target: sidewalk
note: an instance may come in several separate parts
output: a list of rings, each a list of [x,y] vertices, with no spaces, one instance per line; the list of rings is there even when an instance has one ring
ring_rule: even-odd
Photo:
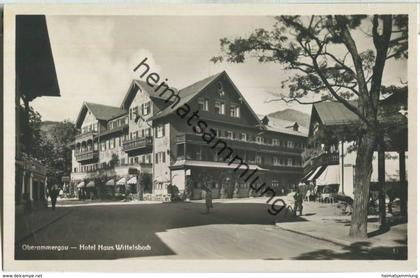
[[[128,205],[149,204],[159,204],[163,202],[161,201],[151,201],[129,200],[130,201],[122,200],[111,200],[93,199],[95,200],[88,199],[84,200],[80,200],[76,198],[70,198],[68,199],[59,199],[57,202],[57,207],[63,207],[84,206],[105,205]]]
[[[306,235],[313,238],[323,240],[345,247],[359,245],[370,250],[374,249],[376,250],[393,248],[397,249],[406,248],[407,244],[407,223],[403,223],[399,224],[397,221],[393,223],[388,231],[384,232],[379,232],[379,224],[376,217],[369,217],[368,224],[368,239],[364,240],[353,240],[348,236],[350,227],[351,216],[341,214],[341,209],[337,207],[337,204],[327,204],[311,202],[304,202],[304,213],[301,217],[301,221],[291,222],[281,219],[275,224],[281,229],[300,234]]]
[[[46,227],[50,224],[55,222],[59,220],[71,212],[71,208],[57,208],[53,211],[50,206],[47,208],[43,208],[35,210],[29,213],[21,214],[16,215],[15,220],[15,242],[18,242],[32,235]]]

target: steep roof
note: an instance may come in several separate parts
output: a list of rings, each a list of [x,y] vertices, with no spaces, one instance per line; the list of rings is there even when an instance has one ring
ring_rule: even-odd
[[[331,101],[327,102],[323,102],[314,104],[313,107],[316,111],[320,119],[324,125],[338,125],[354,123],[359,121],[358,116],[347,108],[342,103],[335,101]]]
[[[139,88],[148,94],[150,97],[159,99],[166,100],[166,99],[165,95],[161,96],[159,95],[167,89],[167,87],[163,86],[160,87],[159,90],[156,90],[159,86],[152,87],[145,81],[134,79],[130,85],[130,86],[126,94],[120,107],[122,109],[128,109],[128,108],[136,95],[137,92],[136,87]],[[171,87],[170,89],[175,90],[173,91],[178,92],[176,88]]]
[[[86,114],[88,109],[94,115],[97,120],[109,120],[123,115],[128,112],[127,111],[118,107],[111,106],[93,103],[84,102],[77,119],[76,124],[76,125],[79,129],[81,125]]]
[[[172,108],[170,105],[158,113],[154,116],[149,119],[152,120],[160,118],[161,118],[170,114],[173,112],[175,112],[178,108],[191,100],[197,95],[211,83],[224,73],[225,72],[221,72],[221,73],[216,74],[201,80],[190,85],[178,91],[177,95],[181,98],[179,102],[176,106]]]
[[[16,15],[16,59],[17,93],[29,101],[42,96],[60,96],[60,92],[50,40],[45,15]]]

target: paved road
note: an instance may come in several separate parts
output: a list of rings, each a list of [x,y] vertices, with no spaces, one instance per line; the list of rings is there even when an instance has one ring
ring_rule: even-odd
[[[365,258],[366,254],[356,253],[337,245],[283,230],[273,225],[276,219],[267,213],[265,204],[253,203],[216,203],[213,211],[209,214],[204,214],[204,205],[200,203],[184,203],[112,205],[102,204],[72,207],[70,213],[29,237],[16,244],[16,259],[137,259],[141,258],[212,259],[304,259]],[[24,246],[50,246],[61,245],[70,247],[68,251],[44,251],[22,250]],[[124,244],[147,249],[149,245],[152,250],[98,250],[101,248],[106,249],[110,246],[115,248],[115,244]],[[96,250],[82,250],[81,245],[96,245]]]

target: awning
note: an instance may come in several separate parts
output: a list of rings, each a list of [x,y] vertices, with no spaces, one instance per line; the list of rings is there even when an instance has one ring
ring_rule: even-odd
[[[86,186],[87,188],[91,188],[96,186],[95,185],[94,181],[90,181]]]
[[[137,184],[137,177],[135,176],[131,178],[130,178],[127,183],[127,184],[134,185],[132,184]]]
[[[340,184],[340,172],[339,165],[329,165],[316,180],[316,185],[321,186],[336,184]]]
[[[316,169],[314,170],[310,170],[301,180],[301,182],[303,182],[307,181],[308,177],[311,176]]]
[[[115,186],[115,180],[113,179],[108,180],[105,184],[107,186]]]
[[[80,182],[77,186],[77,188],[81,188],[85,187],[85,183],[84,182]]]
[[[307,178],[307,181],[313,181],[317,175],[321,170],[321,169],[324,167],[320,166],[318,168],[313,171],[311,175]]]
[[[159,177],[156,177],[154,181],[158,183],[163,183],[170,182],[169,180],[161,176],[157,176]]]
[[[124,178],[122,178],[119,180],[118,180],[116,184],[119,185],[125,185],[126,183],[126,178],[122,177]]]

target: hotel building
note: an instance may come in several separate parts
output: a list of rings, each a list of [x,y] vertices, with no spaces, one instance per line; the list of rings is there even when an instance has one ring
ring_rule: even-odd
[[[155,86],[144,81],[134,80],[119,107],[115,107],[84,102],[75,125],[81,132],[76,137],[74,144],[71,183],[78,188],[95,188],[100,191],[110,188],[107,192],[116,192],[114,187],[128,188],[133,194],[139,190],[139,184],[143,186],[145,195],[153,199],[164,198],[168,193],[167,187],[170,183],[183,193],[187,185],[191,190],[193,200],[201,198],[201,186],[211,187],[214,198],[248,197],[251,193],[250,184],[239,177],[243,169],[237,169],[239,161],[229,164],[227,157],[239,156],[251,171],[255,171],[268,186],[276,190],[296,184],[303,177],[303,170],[301,154],[306,146],[307,130],[296,123],[265,117],[258,117],[225,71],[197,82],[178,91],[164,86]],[[217,137],[214,141],[223,140],[225,145],[214,146],[203,140],[203,136],[191,127],[191,122],[196,126],[198,117],[192,122],[188,121],[194,110],[201,121],[205,121],[208,128],[213,130]],[[187,117],[181,117],[179,111],[188,106],[192,112]],[[223,147],[229,147],[234,153],[224,152]],[[137,174],[143,175],[151,178],[140,180]],[[170,90],[176,92],[176,97],[170,97]]]

